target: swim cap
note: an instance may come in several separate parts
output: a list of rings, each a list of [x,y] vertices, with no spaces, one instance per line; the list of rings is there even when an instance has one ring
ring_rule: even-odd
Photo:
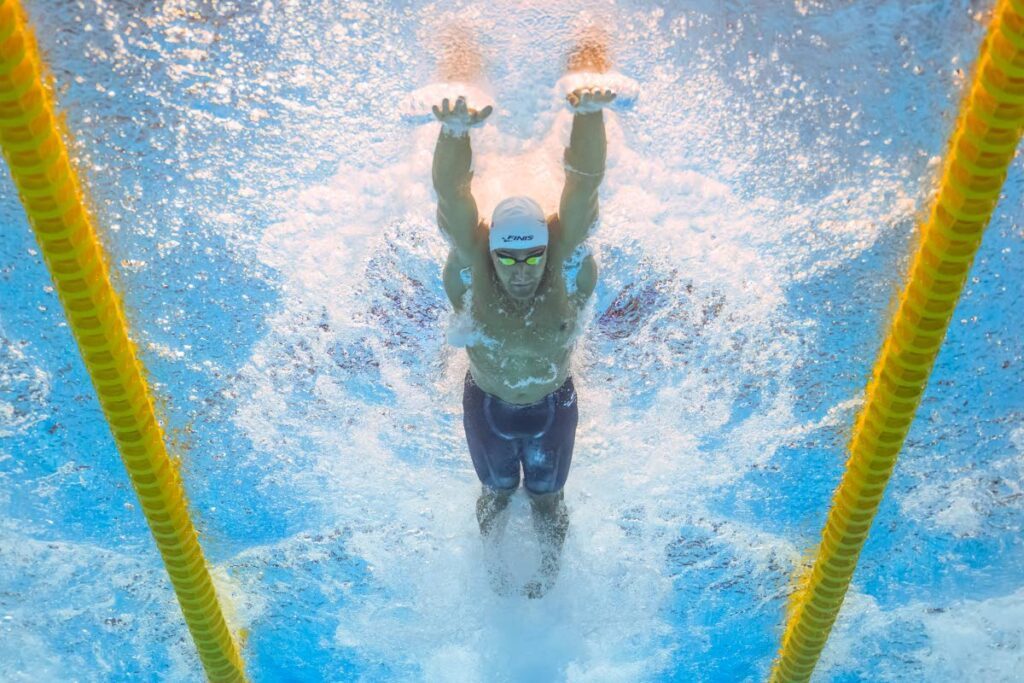
[[[489,243],[491,251],[503,248],[516,249],[546,246],[548,242],[548,229],[545,217],[541,208],[532,198],[522,196],[505,199],[494,208],[489,235]]]

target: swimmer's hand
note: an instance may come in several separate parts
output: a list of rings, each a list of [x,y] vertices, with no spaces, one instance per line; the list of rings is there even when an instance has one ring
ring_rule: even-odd
[[[607,88],[593,87],[582,87],[574,90],[567,95],[567,99],[570,109],[575,113],[579,114],[592,113],[600,110],[611,103],[616,97],[616,93]]]
[[[436,105],[431,106],[433,113],[438,120],[442,122],[442,127],[445,132],[456,137],[463,137],[468,134],[470,128],[481,126],[494,109],[490,104],[481,110],[471,109],[467,107],[465,96],[459,96],[455,103],[454,108],[450,108],[450,102],[448,98],[443,99],[441,109]]]

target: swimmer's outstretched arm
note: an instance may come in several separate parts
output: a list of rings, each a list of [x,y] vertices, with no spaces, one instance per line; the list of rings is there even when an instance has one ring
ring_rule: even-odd
[[[489,106],[479,112],[468,108],[464,97],[458,97],[454,109],[449,109],[449,100],[445,99],[441,107],[433,106],[433,113],[443,123],[435,148],[432,169],[433,185],[438,197],[437,221],[442,230],[448,236],[464,264],[470,261],[477,241],[480,237],[478,230],[479,215],[477,205],[471,193],[472,169],[472,152],[469,135],[469,128],[481,125],[493,109]]]
[[[565,251],[570,251],[583,241],[598,218],[598,190],[604,175],[607,145],[602,107],[614,100],[615,94],[608,90],[590,89],[581,89],[569,94],[568,100],[575,111],[569,147],[565,148],[564,161],[566,179],[560,202],[559,216],[562,227]]]

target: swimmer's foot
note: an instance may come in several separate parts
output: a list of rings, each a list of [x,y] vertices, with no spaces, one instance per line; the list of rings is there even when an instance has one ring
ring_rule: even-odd
[[[489,584],[493,592],[500,597],[508,597],[516,593],[513,577],[504,562],[495,538],[483,538],[483,555],[484,567],[487,574]]]
[[[544,596],[549,589],[553,586],[553,582],[546,582],[536,579],[530,581],[525,584],[522,590],[523,595],[530,599],[538,599]]]
[[[569,515],[564,500],[564,491],[560,489],[556,492],[544,494],[530,494],[532,518],[541,548],[541,563],[539,571],[534,579],[525,584],[523,592],[528,598],[535,599],[542,597],[555,583],[559,572],[562,551],[569,527]]]
[[[477,501],[476,511],[483,547],[483,558],[490,586],[497,596],[507,597],[515,593],[513,581],[501,558],[500,546],[508,520],[509,515],[507,510],[512,493],[511,491],[498,491],[484,486]]]
[[[527,598],[534,599],[538,599],[544,596],[556,583],[560,568],[559,555],[548,551],[543,553],[543,557],[540,571],[538,576],[524,585],[522,592]]]
[[[500,597],[511,597],[515,592],[513,585],[513,581],[508,571],[501,567],[495,566],[488,566],[487,571],[489,583],[493,592]]]
[[[544,596],[556,583],[557,575],[546,575],[542,573],[540,576],[529,581],[522,587],[522,594],[531,599],[538,599]]]

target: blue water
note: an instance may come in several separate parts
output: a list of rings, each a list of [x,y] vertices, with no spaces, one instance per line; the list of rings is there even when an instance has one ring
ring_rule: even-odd
[[[231,621],[249,633],[244,652],[252,680],[609,681],[763,680],[779,643],[791,573],[816,540],[845,459],[844,448],[980,43],[991,2],[737,3],[393,3],[80,3],[26,0],[119,289]],[[446,343],[450,315],[439,277],[447,247],[435,224],[429,165],[437,125],[414,125],[400,110],[409,93],[435,81],[440,35],[453,25],[480,44],[497,113],[474,137],[476,195],[484,216],[507,194],[529,193],[554,211],[569,120],[554,88],[573,34],[590,22],[613,33],[616,68],[641,86],[635,106],[608,114],[609,157],[599,226],[590,240],[602,277],[573,362],[582,419],[566,497],[572,521],[560,583],[541,602],[498,598],[487,589],[473,508],[478,488],[460,428],[464,352]],[[1024,664],[1024,356],[1023,163],[1013,165],[816,678],[820,681],[1013,681]],[[202,670],[5,168],[0,189],[0,680],[196,680]],[[516,570],[536,556],[526,500],[516,497],[507,552]]]

